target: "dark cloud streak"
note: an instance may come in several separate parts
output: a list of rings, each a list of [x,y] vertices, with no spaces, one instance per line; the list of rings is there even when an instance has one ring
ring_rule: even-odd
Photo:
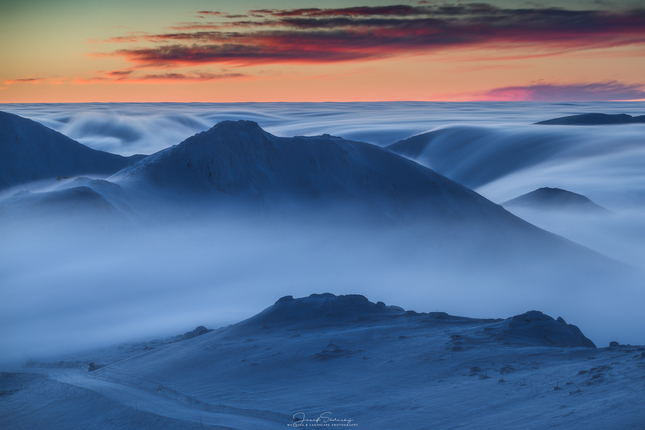
[[[169,45],[156,48],[121,50],[116,52],[132,63],[142,64],[152,67],[173,67],[196,64],[227,63],[240,65],[261,64],[275,62],[333,62],[355,60],[361,58],[375,58],[380,52],[352,51],[347,51],[341,48],[334,49],[329,46],[316,52],[309,50],[306,41],[290,41],[286,38],[275,38],[274,40],[274,46],[258,46],[243,44],[223,44],[201,45],[194,44],[190,46],[182,45]],[[278,40],[284,40],[285,44],[280,44]]]
[[[179,73],[164,73],[160,74],[147,74],[134,79],[137,81],[206,81],[222,79],[244,77],[244,74],[236,73],[226,73],[222,74],[204,73],[187,74]]]
[[[224,72],[220,73],[200,72],[196,72],[180,73],[174,72],[138,74],[134,71],[126,70],[119,70],[105,73],[101,76],[97,76],[89,78],[77,78],[73,81],[77,84],[102,83],[134,83],[185,82],[200,82],[225,79],[240,78],[247,76],[241,73],[232,73]]]
[[[346,8],[332,9],[306,8],[302,9],[289,9],[285,10],[273,9],[251,10],[250,13],[267,14],[278,17],[306,16],[313,17],[348,16],[402,16],[421,15],[429,13],[429,8],[421,7],[415,7],[407,5],[391,5],[393,6],[371,7],[367,6]]]
[[[7,80],[5,82],[6,85],[25,83],[39,83],[45,80],[45,78],[35,78],[32,77],[28,78],[23,78]]]

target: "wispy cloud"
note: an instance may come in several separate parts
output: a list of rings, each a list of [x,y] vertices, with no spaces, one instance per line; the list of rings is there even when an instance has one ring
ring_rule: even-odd
[[[224,73],[220,74],[208,73],[194,73],[190,74],[178,73],[162,73],[158,74],[146,74],[133,79],[131,80],[140,82],[153,81],[158,82],[181,81],[185,82],[190,81],[197,82],[245,77],[246,75],[239,73]]]
[[[441,13],[440,8],[424,7],[418,7],[407,5],[393,5],[389,6],[375,6],[377,7],[364,6],[345,8],[328,9],[312,8],[290,9],[269,9],[251,10],[250,13],[275,16],[278,17],[292,17],[296,16],[303,17],[323,17],[346,16],[352,17],[361,16],[416,16]],[[479,5],[469,5],[465,7],[476,7]]]
[[[560,8],[502,8],[482,3],[462,5],[397,5],[377,7],[278,9],[251,10],[248,15],[231,15],[215,11],[199,11],[199,16],[226,20],[220,22],[182,23],[173,27],[171,32],[107,39],[112,42],[151,42],[153,46],[120,49],[104,54],[121,57],[134,64],[145,67],[172,67],[206,63],[241,65],[291,62],[311,63],[364,60],[403,55],[431,53],[448,48],[494,48],[498,49],[521,48],[548,54],[574,49],[608,48],[645,43],[645,8],[626,11],[584,10],[568,10]]]
[[[179,31],[184,32],[182,31],[205,30],[220,30],[224,26],[218,23],[208,22],[183,22],[177,24],[170,27],[170,30]]]
[[[576,84],[563,84],[541,83],[525,86],[514,86],[494,89],[478,96],[478,98],[485,100],[516,101],[604,101],[645,99],[645,84],[626,84],[614,81],[607,82]]]
[[[204,18],[207,16],[214,16],[231,19],[244,18],[246,18],[250,16],[246,14],[234,14],[224,13],[217,11],[198,11],[197,13],[199,18]]]
[[[116,71],[112,71],[105,74],[106,79],[107,78],[114,78],[117,80],[124,80],[128,78],[134,72],[130,70],[118,70]]]
[[[6,80],[5,83],[6,85],[19,84],[29,83],[30,84],[37,84],[42,82],[45,81],[45,78],[38,78],[28,77],[30,78],[25,78]]]
[[[128,70],[120,70],[116,71],[112,71],[96,76],[88,78],[84,78],[80,77],[73,80],[74,84],[111,83],[161,83],[184,82],[199,82],[247,77],[245,74],[224,72],[220,73],[200,72],[168,73],[159,73],[139,74],[134,71]]]

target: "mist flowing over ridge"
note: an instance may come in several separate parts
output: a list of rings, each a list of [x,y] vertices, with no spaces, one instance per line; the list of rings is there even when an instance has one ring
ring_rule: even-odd
[[[496,202],[502,202],[542,187],[562,188],[585,195],[603,206],[613,205],[626,207],[642,205],[645,201],[645,175],[631,167],[645,160],[645,148],[642,142],[642,135],[645,125],[637,124],[618,130],[609,126],[593,128],[532,126],[446,126],[399,141],[387,147],[391,151],[403,155],[431,168],[444,175],[471,188]]]
[[[384,146],[437,127],[453,124],[472,125],[526,125],[560,116],[598,112],[639,115],[645,112],[642,102],[580,102],[558,103],[530,102],[470,102],[456,103],[434,102],[373,102],[329,103],[122,103],[42,104],[0,104],[1,110],[32,119],[92,148],[122,155],[150,154],[171,146],[222,121],[243,119],[257,122],[266,130],[278,136],[311,135],[329,134]]]
[[[34,121],[0,111],[0,190],[35,181],[83,175],[100,175],[107,176],[142,158],[141,155],[125,157],[91,149],[57,132]]]
[[[641,214],[645,204],[645,175],[640,167],[645,163],[645,146],[642,139],[645,124],[629,124],[619,127],[608,125],[598,125],[590,127],[557,127],[529,124],[521,126],[516,124],[479,126],[463,125],[448,125],[405,139],[386,148],[414,160],[472,189],[495,202],[502,203],[542,188],[562,189],[584,196],[613,213],[612,217],[601,217],[579,211],[563,210],[556,215],[547,212],[545,206],[529,209],[507,206],[513,213],[540,227],[617,259],[642,268],[642,256],[645,251],[645,227]]]

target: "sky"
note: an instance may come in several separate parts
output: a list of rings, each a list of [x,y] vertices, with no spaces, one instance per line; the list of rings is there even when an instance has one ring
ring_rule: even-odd
[[[0,103],[119,102],[258,102],[281,101],[312,102],[335,101],[485,101],[489,100],[562,101],[644,100],[645,92],[645,6],[639,1],[576,0],[552,2],[507,0],[487,1],[385,1],[187,0],[179,3],[173,0],[5,0],[0,3]]]

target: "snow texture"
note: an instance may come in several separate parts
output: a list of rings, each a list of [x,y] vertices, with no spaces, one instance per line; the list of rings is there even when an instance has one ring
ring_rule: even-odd
[[[645,398],[642,389],[643,346],[619,345],[609,348],[596,348],[576,327],[534,311],[502,320],[453,317],[440,312],[417,313],[355,295],[337,296],[327,293],[301,298],[284,297],[251,319],[179,342],[161,339],[66,355],[66,361],[32,362],[19,372],[0,374],[1,417],[5,429],[38,428],[165,428],[268,429],[295,426],[305,428],[335,427],[333,423],[360,428],[527,428],[637,428],[645,417],[639,405]],[[86,362],[100,362],[104,367],[88,373]]]

